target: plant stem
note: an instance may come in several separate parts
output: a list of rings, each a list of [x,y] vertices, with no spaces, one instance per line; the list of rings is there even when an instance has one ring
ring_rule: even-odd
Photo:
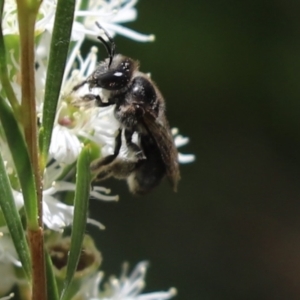
[[[35,204],[37,208],[38,214],[34,219],[27,220],[27,231],[31,254],[32,264],[32,300],[46,300],[47,295],[46,288],[44,250],[43,235],[42,212],[42,183],[39,163],[38,142],[38,136],[35,95],[35,62],[34,51],[35,47],[34,43],[36,18],[41,1],[33,0],[29,1],[21,0],[17,0],[19,29],[20,33],[21,61],[21,69],[22,97],[21,101],[22,119],[22,124],[35,179],[38,203]]]
[[[32,287],[32,300],[47,300],[46,278],[45,277],[45,261],[44,250],[43,233],[43,229],[41,228],[38,230],[28,230],[28,238],[30,246],[32,262],[32,272],[33,276]]]
[[[21,53],[21,67],[22,97],[21,102],[23,118],[22,119],[25,137],[27,144],[31,161],[33,166],[36,179],[36,185],[38,194],[41,193],[41,181],[39,169],[38,156],[37,129],[36,111],[35,94],[35,78],[34,61],[35,63],[34,54],[34,36],[35,18],[36,16],[33,11],[20,5],[19,8],[20,13],[18,15],[20,35]],[[22,3],[24,1],[18,1],[18,3]]]

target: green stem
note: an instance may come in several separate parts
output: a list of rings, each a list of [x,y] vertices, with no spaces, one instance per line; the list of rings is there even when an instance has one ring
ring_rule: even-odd
[[[41,176],[40,172],[38,156],[38,138],[37,119],[35,97],[35,71],[34,66],[35,62],[34,51],[35,47],[34,38],[35,31],[34,31],[37,12],[39,7],[39,3],[29,6],[24,0],[17,0],[18,10],[18,16],[20,36],[21,60],[21,81],[22,83],[21,88],[22,94],[21,98],[22,120],[24,133],[33,170],[35,177],[39,205],[39,215],[35,216],[39,219],[39,226],[42,226],[41,210],[42,190]],[[29,228],[31,229],[38,230],[38,228]]]
[[[44,246],[43,237],[42,210],[42,183],[39,163],[38,150],[38,133],[36,112],[35,91],[35,61],[34,52],[35,46],[34,42],[35,34],[35,24],[38,11],[41,1],[33,0],[17,0],[19,30],[20,34],[21,62],[21,87],[22,95],[21,99],[22,119],[23,128],[26,141],[35,179],[37,191],[37,199],[38,214],[36,217],[38,222],[38,226],[31,227],[30,224],[34,224],[33,220],[29,220],[27,230],[31,253],[32,261],[32,275],[33,279],[32,292],[32,300],[43,300],[47,299],[47,295],[45,271]]]

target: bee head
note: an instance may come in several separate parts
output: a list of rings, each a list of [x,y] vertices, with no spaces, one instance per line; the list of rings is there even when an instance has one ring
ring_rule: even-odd
[[[100,24],[96,22],[96,24],[104,33],[104,38],[100,36],[97,37],[103,44],[108,54],[108,58],[103,62],[100,65],[95,71],[93,75],[91,80],[87,80],[94,86],[99,87],[109,90],[119,90],[124,88],[130,81],[132,77],[133,72],[138,68],[138,63],[130,58],[124,56],[119,54],[116,55],[115,52],[116,46],[114,41],[108,33]]]

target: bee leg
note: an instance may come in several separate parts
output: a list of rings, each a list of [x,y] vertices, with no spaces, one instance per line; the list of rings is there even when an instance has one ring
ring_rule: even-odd
[[[97,183],[104,180],[109,178],[113,176],[114,175],[110,166],[111,165],[104,165],[106,166],[102,166],[100,172],[96,174],[96,176],[92,179],[91,184],[91,190],[94,190],[94,187],[97,186]]]
[[[115,103],[111,102],[103,102],[100,96],[99,95],[95,95],[91,93],[90,94],[86,94],[82,99],[83,100],[86,102],[94,101],[96,102],[96,106],[101,107],[106,107],[111,105]]]
[[[95,182],[100,181],[101,181],[110,177],[114,177],[118,179],[124,179],[126,178],[136,169],[137,165],[136,161],[128,161],[117,158],[116,160],[115,160],[110,164],[101,167],[101,169],[94,180]]]
[[[115,144],[114,154],[106,156],[106,157],[99,159],[91,163],[90,167],[91,171],[96,171],[100,169],[100,168],[113,162],[118,155],[121,147],[121,130],[120,128],[116,137]]]
[[[96,105],[99,107],[104,107],[109,106],[115,104],[113,101],[103,102],[99,95],[95,95]]]
[[[132,142],[132,136],[134,132],[134,131],[126,129],[124,133],[126,142],[128,149],[134,152],[138,160],[141,160],[145,158],[144,154],[141,148],[136,144]]]
[[[114,101],[103,102],[100,96],[90,93],[72,101],[72,103],[76,106],[81,106],[83,105],[87,107],[91,107],[95,106],[102,107],[106,107],[114,104]]]
[[[97,174],[95,179],[92,181],[97,182],[98,182],[106,179],[112,176],[113,176],[112,167],[111,169],[110,165],[104,165],[106,166],[102,166],[101,171],[98,173]]]

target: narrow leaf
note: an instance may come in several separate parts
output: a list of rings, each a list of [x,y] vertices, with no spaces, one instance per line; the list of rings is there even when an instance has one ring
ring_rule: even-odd
[[[1,153],[0,154],[0,194],[1,192],[0,201],[0,206],[2,210],[7,226],[9,230],[17,252],[23,268],[27,278],[29,281],[31,278],[31,271],[30,254],[24,231],[22,225],[21,219],[18,212],[13,196],[12,191],[3,160]]]
[[[0,118],[6,137],[13,159],[16,170],[20,183],[24,200],[25,213],[26,213],[28,225],[29,228],[38,228],[37,207],[37,200],[35,184],[34,177],[26,145],[23,136],[11,109],[8,105],[6,101],[0,96]]]
[[[2,25],[3,17],[2,17],[4,6],[4,0],[1,0],[0,3],[0,78],[2,86],[9,101],[14,110],[15,114],[19,115],[20,111],[19,112],[20,107],[15,94],[13,90],[12,86],[9,80],[7,65],[7,61],[6,52],[3,34]]]
[[[71,242],[70,251],[68,259],[67,271],[65,280],[64,287],[61,297],[62,300],[65,300],[69,298],[68,294],[70,285],[76,271],[77,265],[80,257],[85,230],[88,208],[88,204],[90,188],[90,178],[91,180],[90,169],[91,158],[90,151],[90,147],[86,146],[82,151],[78,159],[77,164],[77,169],[76,186],[74,204],[74,214],[72,231],[71,238]]]
[[[53,267],[51,259],[49,254],[47,253],[45,253],[46,270],[47,274],[47,289],[48,297],[46,297],[50,300],[59,300],[59,296],[57,284],[53,270]]]
[[[50,146],[51,138],[56,111],[58,101],[67,58],[73,21],[74,18],[75,0],[59,0],[57,4],[54,27],[52,37],[46,82],[44,103],[43,110],[43,121],[42,125],[43,129],[42,140],[43,140],[42,147],[42,155],[44,162],[44,166],[47,159],[48,151]]]

